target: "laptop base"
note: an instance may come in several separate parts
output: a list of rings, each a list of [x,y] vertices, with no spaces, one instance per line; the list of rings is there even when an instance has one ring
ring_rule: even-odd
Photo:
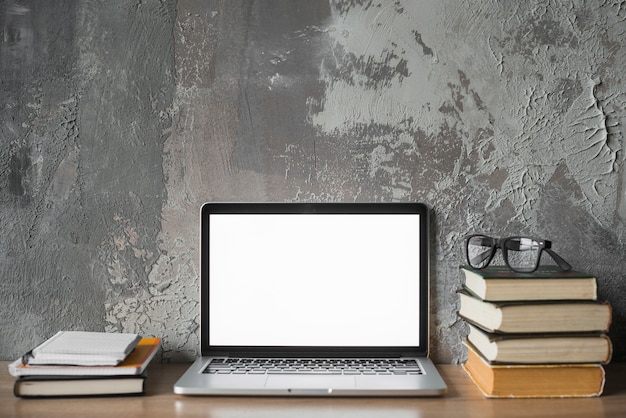
[[[218,396],[305,396],[326,397],[330,396],[345,397],[371,396],[392,397],[415,397],[442,396],[446,391],[446,385],[430,359],[426,358],[417,359],[424,374],[405,376],[323,376],[301,375],[210,375],[203,372],[212,357],[201,357],[188,369],[174,385],[175,394],[205,396],[209,395]]]

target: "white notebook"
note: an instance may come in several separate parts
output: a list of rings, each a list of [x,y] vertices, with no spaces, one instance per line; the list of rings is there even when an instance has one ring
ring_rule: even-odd
[[[49,364],[94,366],[92,365],[114,366],[122,362],[135,347],[142,337],[138,334],[72,331],[61,331],[25,355],[23,359],[24,364],[35,365]]]

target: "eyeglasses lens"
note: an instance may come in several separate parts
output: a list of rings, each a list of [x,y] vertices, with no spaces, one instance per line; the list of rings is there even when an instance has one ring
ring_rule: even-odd
[[[541,249],[540,244],[536,241],[529,238],[520,237],[518,238],[512,238],[504,242],[504,244],[507,255],[507,262],[512,269],[522,272],[530,272],[536,269]]]
[[[485,236],[471,236],[467,242],[467,259],[470,266],[474,268],[480,269],[485,267],[489,264],[495,248],[495,239]]]

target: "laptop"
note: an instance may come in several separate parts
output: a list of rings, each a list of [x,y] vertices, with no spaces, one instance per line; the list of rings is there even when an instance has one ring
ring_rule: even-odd
[[[201,355],[175,383],[173,392],[184,395],[317,396],[436,396],[445,393],[446,385],[429,357],[429,224],[427,207],[419,203],[205,203],[201,210],[200,264],[201,268],[200,295]]]

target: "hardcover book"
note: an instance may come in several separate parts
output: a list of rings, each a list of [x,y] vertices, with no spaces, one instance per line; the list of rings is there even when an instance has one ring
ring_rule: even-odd
[[[20,397],[39,397],[90,396],[135,395],[140,395],[145,393],[145,384],[147,376],[146,372],[140,375],[116,376],[23,376],[17,379],[14,385],[14,395]]]
[[[468,348],[468,358],[466,363],[462,365],[463,368],[485,397],[494,398],[513,398],[592,397],[601,395],[605,384],[605,371],[601,364],[558,364],[536,365],[499,365],[489,364],[470,343],[465,342]]]
[[[573,270],[563,271],[554,266],[542,266],[532,273],[517,273],[504,266],[490,266],[479,270],[464,266],[460,266],[465,278],[465,287],[483,300],[494,301],[559,300],[595,300],[597,296],[597,281],[594,276]]]
[[[493,302],[485,301],[464,288],[458,291],[460,298],[459,316],[491,332],[516,333],[584,332],[607,332],[611,322],[611,307],[608,303],[588,300],[564,301]]]
[[[567,333],[545,334],[497,334],[487,332],[472,324],[468,324],[469,328],[468,340],[489,363],[530,364],[563,363],[599,363],[606,364],[610,361],[612,353],[612,344],[607,335],[600,333]]]

